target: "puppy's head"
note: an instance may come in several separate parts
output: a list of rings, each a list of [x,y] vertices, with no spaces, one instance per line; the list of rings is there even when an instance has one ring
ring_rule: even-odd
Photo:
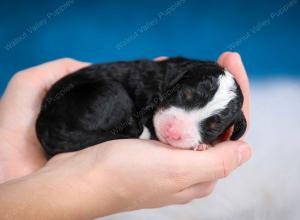
[[[246,129],[246,121],[241,109],[243,102],[243,96],[239,86],[231,74],[215,63],[211,62],[196,62],[192,65],[189,65],[184,71],[181,69],[182,76],[173,84],[168,96],[163,97],[162,101],[158,109],[154,115],[153,121],[156,134],[160,141],[171,145],[175,147],[184,148],[194,148],[202,144],[212,144],[223,137],[231,129],[229,136],[231,140],[237,140],[243,135]]]

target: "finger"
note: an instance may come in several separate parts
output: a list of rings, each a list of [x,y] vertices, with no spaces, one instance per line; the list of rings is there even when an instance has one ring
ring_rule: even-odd
[[[23,85],[28,85],[25,83],[28,83],[32,85],[39,86],[43,88],[48,89],[58,80],[68,74],[82,68],[87,66],[91,63],[77,61],[73,59],[69,58],[64,58],[57,60],[48,62],[28,69],[22,71],[16,74],[16,77],[21,79]]]
[[[189,202],[194,199],[205,197],[211,194],[213,191],[215,187],[216,183],[215,181],[211,182],[207,182],[196,184],[185,189],[175,194],[175,200],[179,201],[179,203],[183,202],[184,203]]]
[[[218,63],[224,67],[231,73],[232,73],[240,86],[241,89],[244,96],[244,101],[242,109],[245,115],[248,124],[247,128],[249,128],[250,122],[250,95],[249,82],[248,77],[241,59],[240,55],[237,53],[230,52],[226,52],[222,54],[218,60]]]
[[[217,63],[218,62],[221,66],[225,65],[223,64],[224,62],[224,58],[228,55],[232,53],[233,52],[225,52],[223,53],[222,53],[218,59]]]
[[[57,80],[71,72],[89,65],[89,63],[86,63],[73,60],[73,59],[66,58],[47,63],[21,71],[13,76],[8,85],[3,96],[1,98],[1,110],[2,119],[6,117],[8,121],[7,124],[10,124],[9,121],[12,118],[8,115],[14,115],[15,120],[22,121],[26,124],[28,121],[35,120],[32,118],[36,116],[40,108],[42,100],[46,93],[49,89]],[[4,117],[4,115],[5,114],[8,116]]]
[[[161,56],[156,58],[153,60],[158,62],[161,61],[168,59],[168,57],[166,56]]]
[[[234,170],[251,157],[251,150],[248,144],[241,141],[226,141],[218,144],[208,150],[204,151],[176,151],[176,155],[172,161],[173,165],[172,167],[174,174],[173,176],[177,177],[180,186],[185,188],[192,185],[203,182],[214,181],[218,179],[223,178],[227,176]]]

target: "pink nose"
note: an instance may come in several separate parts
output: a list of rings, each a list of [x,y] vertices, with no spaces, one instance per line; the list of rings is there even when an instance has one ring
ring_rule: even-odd
[[[173,125],[170,125],[166,126],[164,133],[165,137],[168,139],[176,140],[180,140],[181,138],[181,132],[180,132],[178,127]]]

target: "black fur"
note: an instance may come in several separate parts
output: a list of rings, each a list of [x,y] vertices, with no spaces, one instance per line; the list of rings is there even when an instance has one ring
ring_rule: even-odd
[[[182,58],[171,58],[165,61],[157,62],[146,60],[140,60],[128,62],[119,62],[103,64],[95,64],[77,71],[63,78],[53,85],[44,99],[40,113],[38,117],[36,127],[37,135],[45,151],[48,159],[59,153],[79,150],[108,140],[130,138],[138,138],[145,124],[150,130],[152,138],[156,140],[152,119],[157,108],[166,108],[173,105],[187,109],[198,107],[202,107],[211,100],[218,87],[218,76],[224,73],[224,69],[214,62],[193,60]],[[218,137],[230,126],[235,124],[232,139],[238,139],[245,132],[246,124],[241,108],[243,101],[243,96],[237,84],[237,97],[230,102],[227,108],[218,114],[209,118],[201,125],[205,131],[205,142],[209,143]],[[212,123],[218,126],[210,126]]]

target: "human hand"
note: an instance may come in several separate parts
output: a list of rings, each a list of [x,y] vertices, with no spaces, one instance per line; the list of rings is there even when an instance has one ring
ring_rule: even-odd
[[[207,195],[213,190],[215,181],[226,176],[242,163],[249,159],[251,151],[248,145],[242,142],[225,142],[217,144],[215,148],[202,152],[187,151],[171,148],[161,143],[154,141],[132,140],[117,140],[107,142],[76,152],[61,154],[54,157],[41,169],[31,175],[15,181],[12,190],[4,190],[10,198],[15,192],[15,188],[19,183],[24,190],[18,190],[17,198],[27,197],[32,190],[37,189],[37,193],[42,193],[42,199],[53,202],[55,211],[59,215],[59,210],[70,215],[76,210],[82,213],[76,213],[84,218],[107,215],[117,212],[150,207],[158,207],[170,204],[185,203],[193,199]],[[46,71],[51,77],[37,75],[38,70],[34,71],[36,75],[21,74],[12,80],[0,104],[1,118],[1,135],[11,133],[11,139],[7,138],[7,143],[14,143],[13,134],[21,134],[21,141],[17,141],[15,145],[17,154],[16,161],[20,167],[27,165],[18,159],[24,157],[30,165],[27,174],[32,172],[45,164],[45,160],[42,155],[42,151],[35,136],[34,124],[42,98],[49,87],[59,78],[66,74],[89,64],[68,60],[63,60],[69,65],[63,65],[63,68],[54,61],[59,68],[53,68],[59,71]],[[43,203],[38,199],[34,207],[38,210],[49,209],[49,207],[43,207]],[[35,84],[44,89],[29,88]],[[14,125],[20,122],[20,126],[16,129]],[[16,100],[11,103],[7,102],[9,99]],[[26,175],[23,170],[19,176]],[[10,205],[15,208],[14,204],[10,201]],[[74,195],[81,200],[75,200]],[[18,89],[23,92],[14,92]],[[22,99],[24,95],[28,100]],[[26,106],[22,111],[17,111]],[[29,118],[21,118],[25,115]],[[9,181],[6,187],[10,186]],[[18,119],[14,119],[14,114]]]
[[[0,102],[0,137],[1,141],[0,152],[0,182],[9,179],[25,175],[30,173],[44,165],[46,161],[39,143],[38,142],[35,133],[35,121],[44,95],[54,82],[65,75],[89,64],[69,59],[62,59],[34,67],[20,72],[15,75],[10,82],[3,97]],[[220,57],[218,62],[234,74],[237,80],[240,85],[244,95],[244,101],[243,110],[249,126],[249,86],[247,76],[239,55],[236,53],[225,52]],[[166,57],[158,57],[156,61],[167,59]]]
[[[35,131],[35,122],[41,106],[42,100],[48,90],[54,82],[65,75],[90,64],[66,58],[47,63],[21,71],[14,76],[9,83],[7,88],[0,102],[0,183],[5,181],[11,179],[29,174],[43,166],[46,162],[42,149],[37,139]]]
[[[224,142],[219,144],[214,148],[201,152],[176,149],[156,141],[131,139],[110,141],[75,152],[60,154],[52,158],[44,167],[33,174],[16,180],[7,182],[0,186],[0,214],[12,210],[14,218],[69,219],[91,219],[97,217],[104,216],[125,211],[157,207],[173,204],[182,204],[207,195],[211,193],[217,180],[227,176],[236,168],[249,159],[251,152],[249,146],[242,142]],[[31,207],[30,211],[25,211],[27,207]]]
[[[68,59],[62,59],[34,67],[20,72],[15,75],[10,82],[0,102],[0,139],[1,143],[0,150],[0,182],[29,174],[44,165],[46,161],[39,143],[36,137],[35,130],[35,121],[41,106],[42,100],[46,92],[54,82],[65,75],[85,66],[90,64]],[[236,53],[224,52],[219,59],[219,64],[225,67],[234,74],[242,89],[245,99],[243,109],[249,126],[249,86],[247,76],[239,55]],[[166,57],[158,57],[156,61],[167,59]]]

